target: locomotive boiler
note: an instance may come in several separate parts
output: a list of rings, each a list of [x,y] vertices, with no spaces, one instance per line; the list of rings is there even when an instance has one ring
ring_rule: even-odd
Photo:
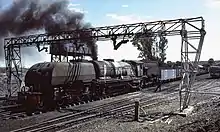
[[[54,109],[55,107],[64,105],[70,103],[74,103],[87,101],[92,100],[96,100],[97,98],[109,96],[116,94],[138,90],[140,83],[140,76],[142,76],[144,72],[141,63],[136,65],[130,61],[129,62],[123,61],[113,62],[115,61],[107,61],[97,61],[63,62],[49,62],[39,63],[32,66],[27,72],[25,78],[25,86],[29,88],[28,92],[25,92],[26,99],[24,104],[28,107],[29,112],[37,109],[39,110]]]

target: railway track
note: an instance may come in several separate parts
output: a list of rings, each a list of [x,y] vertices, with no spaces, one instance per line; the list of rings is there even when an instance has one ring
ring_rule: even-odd
[[[28,131],[28,130],[40,127],[46,126],[50,124],[52,124],[58,122],[63,122],[70,119],[74,118],[78,118],[88,115],[92,113],[95,113],[96,111],[108,108],[115,107],[113,106],[122,103],[120,102],[125,102],[131,100],[128,98],[124,98],[126,99],[118,100],[114,101],[107,104],[98,105],[94,106],[91,108],[84,111],[75,110],[71,110],[75,113],[70,113],[50,120],[39,124],[24,128],[16,130],[13,132],[22,131]],[[136,93],[132,94],[135,95],[135,94]]]
[[[135,98],[135,95],[134,98],[128,98],[115,101],[112,102],[107,104],[95,106],[93,108],[73,114],[73,113],[57,118],[44,122],[39,124],[24,128],[13,131],[13,132],[28,131],[34,132],[35,131],[41,131],[58,130],[75,125],[81,124],[82,122],[86,122],[91,121],[96,118],[99,117],[107,117],[113,115],[117,113],[121,113],[122,114],[126,112],[131,112],[134,107],[134,101],[131,100]],[[165,93],[159,93],[164,96],[163,97],[158,99],[162,100],[157,102],[158,98],[154,93],[153,93],[147,97],[141,99],[141,105],[144,107],[148,107],[156,105],[163,102],[168,97],[172,95],[178,94],[179,90],[174,90],[172,93],[163,95]],[[209,82],[210,84],[210,80],[206,80],[201,84],[206,86]],[[196,89],[201,88],[201,85],[198,85],[193,88]],[[177,97],[173,97],[171,100],[179,98]]]
[[[87,118],[92,118],[104,116],[111,114],[110,115],[116,112],[120,112],[119,110],[121,109],[132,108],[135,96],[132,96],[132,98],[127,98],[118,100],[107,104],[95,106],[90,109],[76,113],[72,114],[68,114],[61,117],[50,120],[39,124],[24,128],[13,131],[13,132],[28,131],[41,131],[41,127],[45,132],[45,129],[50,129],[51,127],[58,126],[58,127],[61,125],[54,125],[54,123],[57,124],[59,124],[63,122],[73,121],[75,123],[79,122],[78,123],[82,120],[84,120]],[[148,103],[152,102],[158,99],[156,98],[158,97],[151,98],[155,95],[151,95],[143,99],[148,100]],[[47,126],[50,125],[51,123],[51,126]],[[115,108],[116,107],[118,108]]]
[[[97,112],[88,111],[90,112],[84,111],[87,113],[86,116],[84,112],[77,113],[69,116],[65,116],[61,118],[57,118],[57,119],[45,122],[42,124],[35,125],[30,127],[24,128],[18,130],[12,131],[15,132],[19,132],[23,131],[36,132],[51,131],[63,129],[70,126],[75,125],[82,124],[80,123],[91,121],[96,118],[107,117],[113,115],[117,113],[121,113],[129,110],[133,108],[135,108],[134,107],[133,103],[129,102],[121,105],[115,108],[110,107],[103,109],[105,110],[100,110],[100,112],[95,111]],[[150,100],[151,97],[148,97],[146,102],[143,103],[148,103],[148,106],[150,102],[154,102],[155,100],[155,98]],[[154,105],[154,103],[150,104],[153,105]]]
[[[56,118],[50,120],[39,124],[24,128],[16,130],[14,131],[26,131],[30,130],[35,131],[40,131],[39,128],[49,129],[48,127],[56,126],[60,127],[60,124],[63,122],[67,122],[73,120],[77,124],[76,122],[80,122],[81,121],[79,120],[84,120],[87,118],[92,118],[99,117],[103,115],[105,115],[109,113],[109,111],[113,111],[118,112],[120,111],[114,111],[122,108],[132,108],[133,106],[133,101],[132,103],[131,99],[135,98],[136,94],[135,96],[136,93],[131,93],[131,96],[133,96],[133,98],[127,98],[119,100],[117,100],[107,104],[99,105],[93,107],[87,110],[83,111],[78,111],[75,113],[70,113],[66,115]],[[154,96],[155,96],[153,92],[149,97],[144,98],[141,100],[146,100],[148,101],[144,103],[150,104],[148,103],[153,102],[158,99],[157,97],[151,98]],[[174,90],[173,93],[174,94],[178,92],[178,90]],[[96,113],[92,115],[94,116],[89,116],[93,113]],[[59,125],[53,125],[55,124],[59,124]],[[165,96],[164,96],[165,99],[167,97]],[[53,126],[47,126],[50,125],[50,124]],[[171,96],[169,95],[171,94],[167,95],[167,96]],[[102,111],[101,113],[100,115],[100,111]],[[176,84],[174,87],[177,86]],[[117,107],[117,109],[114,108]],[[47,127],[45,128],[46,125]],[[34,129],[37,128],[39,129]],[[77,121],[78,119],[79,121]],[[128,103],[125,103],[126,102]],[[108,112],[105,112],[106,111]]]
[[[16,119],[20,117],[23,117],[21,118],[25,117],[25,112],[21,112],[20,107],[20,105],[8,105],[10,106],[6,106],[0,107],[0,118],[5,120],[8,119]]]
[[[134,108],[134,103],[128,103],[130,104],[125,104],[122,106],[100,112],[92,114],[91,112],[89,115],[88,115],[77,118],[75,118],[65,121],[49,125],[41,127],[37,127],[34,129],[29,130],[25,130],[23,131],[36,132],[52,131],[56,131],[71,127],[74,127],[81,124],[82,123],[88,122],[94,120],[96,118],[107,118],[117,114],[118,116],[123,114],[124,113],[132,112]],[[154,102],[155,100],[156,99],[147,100],[141,99],[145,101],[141,101],[141,105],[145,107],[150,107],[164,102],[164,100],[162,100],[158,102]],[[12,131],[15,132],[19,132],[17,131]],[[173,99],[175,98],[174,96]],[[166,98],[165,96],[164,98]]]
[[[115,101],[111,102],[107,104],[96,106],[93,107],[87,110],[72,114],[68,114],[61,117],[50,120],[39,124],[24,128],[16,130],[13,132],[26,131],[33,130],[33,129],[42,127],[44,128],[45,126],[50,127],[52,127],[47,125],[51,124],[53,127],[54,123],[66,122],[66,121],[74,119],[74,120],[78,119],[81,120],[81,118],[84,119],[84,117],[96,117],[100,116],[105,115],[105,111],[110,112],[115,109],[113,108],[117,106],[120,107],[118,108],[124,107],[130,104],[131,104],[131,100],[135,98],[135,96],[132,96],[132,98],[128,98],[122,99]],[[151,96],[146,99],[149,99],[153,96]],[[39,131],[39,129],[36,130]],[[92,114],[93,116],[90,115]],[[74,122],[76,122],[75,120]],[[103,112],[100,112],[101,111]]]

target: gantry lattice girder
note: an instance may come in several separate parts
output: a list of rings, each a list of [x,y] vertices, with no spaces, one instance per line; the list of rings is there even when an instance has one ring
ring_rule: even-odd
[[[17,92],[18,89],[17,88],[13,88],[11,87],[16,87],[21,84],[22,80],[21,81],[22,73],[21,56],[21,50],[19,45],[13,45],[5,48],[5,59],[6,67],[7,83],[7,88],[8,96],[10,96]]]
[[[182,27],[182,28],[184,32],[181,33],[182,40],[181,45],[181,62],[185,62],[183,64],[183,74],[184,72],[180,85],[180,111],[181,111],[186,108],[187,108],[190,102],[190,92],[196,77],[196,75],[198,68],[198,63],[200,59],[201,53],[205,35],[206,33],[204,29],[205,26],[203,21],[202,26],[200,32],[200,36],[199,38],[195,37],[193,37],[187,34],[186,25],[187,24],[183,24]],[[190,57],[189,57],[192,53],[194,55],[193,58],[195,60],[190,60]],[[196,40],[199,40],[197,41],[198,45],[196,47],[194,43],[191,43]],[[190,49],[192,50],[189,50]]]
[[[198,17],[194,18],[178,19],[160,21],[148,22],[110,26],[99,27],[84,29],[82,30],[66,31],[54,33],[42,34],[32,35],[5,39],[5,45],[6,63],[8,79],[8,86],[10,86],[11,80],[11,75],[20,80],[20,76],[17,71],[20,71],[15,68],[16,72],[12,71],[13,67],[12,62],[14,62],[15,54],[8,54],[13,51],[13,47],[39,46],[43,46],[57,44],[56,42],[62,43],[71,42],[79,42],[89,40],[94,40],[101,41],[112,40],[113,42],[114,49],[120,48],[121,43],[116,43],[116,39],[132,39],[136,35],[140,36],[139,39],[147,37],[152,37],[156,35],[161,36],[180,36],[182,41],[181,48],[181,60],[184,68],[183,71],[184,72],[182,81],[180,87],[181,108],[187,107],[188,103],[181,103],[184,102],[189,102],[189,94],[190,88],[194,82],[195,74],[198,68],[198,63],[200,56],[202,48],[204,38],[205,34],[204,25],[204,21],[202,17]],[[193,54],[194,58],[192,59],[189,58],[189,54]],[[15,67],[21,68],[21,66],[18,67],[15,63]],[[198,40],[198,42],[193,42],[193,40]],[[57,59],[50,59],[55,61]],[[181,101],[183,97],[184,101]],[[18,83],[18,88],[20,85]],[[53,58],[57,58],[56,56]]]
[[[193,30],[191,30],[186,33],[192,36],[190,37],[200,37],[200,35],[201,25],[202,24],[198,22],[204,21],[202,17],[198,17],[196,18],[183,19],[167,20],[163,21],[147,22],[143,23],[127,24],[111,26],[100,27],[92,28],[81,30],[66,31],[54,33],[46,34],[39,34],[35,35],[25,36],[14,38],[6,38],[5,41],[5,45],[6,47],[10,45],[19,45],[23,47],[26,46],[37,46],[37,44],[45,45],[49,45],[56,44],[52,42],[60,41],[77,40],[79,40],[78,41],[92,38],[101,41],[111,40],[113,38],[117,37],[117,39],[124,38],[129,38],[133,37],[136,33],[142,34],[146,34],[146,36],[149,36],[163,33],[166,36],[169,36],[180,35],[181,31],[181,28],[182,24],[187,24],[191,26]],[[145,31],[150,31],[148,30],[152,30],[152,33],[147,32]],[[200,25],[193,25],[194,23],[196,24],[200,24]],[[85,33],[91,35],[84,35]],[[163,27],[163,32],[162,31],[161,33],[162,29]]]

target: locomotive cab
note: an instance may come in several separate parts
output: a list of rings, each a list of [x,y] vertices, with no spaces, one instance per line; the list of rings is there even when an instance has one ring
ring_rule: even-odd
[[[148,69],[144,69],[144,67],[143,62],[134,60],[122,60],[125,62],[129,63],[132,67],[133,72],[134,72],[136,77],[141,77],[146,74],[143,74],[146,72],[144,71]]]

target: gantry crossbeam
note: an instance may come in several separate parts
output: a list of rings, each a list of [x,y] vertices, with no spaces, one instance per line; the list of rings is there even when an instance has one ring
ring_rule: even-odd
[[[180,35],[181,29],[177,29],[183,24],[187,24],[193,27],[194,29],[190,31],[188,31],[188,34],[193,35],[200,35],[201,26],[196,26],[192,24],[195,23],[203,21],[203,17],[198,17],[196,18],[183,19],[169,20],[162,21],[148,22],[143,23],[127,24],[113,26],[109,26],[92,28],[81,30],[66,31],[54,33],[46,34],[41,34],[25,36],[13,38],[6,38],[5,41],[5,47],[7,47],[11,45],[20,45],[21,47],[32,46],[37,46],[37,44],[45,45],[54,44],[56,43],[49,43],[52,42],[62,41],[73,40],[84,40],[92,38],[101,41],[111,40],[113,38],[117,37],[117,39],[122,38],[129,38],[133,37],[133,35],[137,33],[141,34],[145,34],[148,36],[152,35],[145,31],[151,30],[154,35],[162,33],[163,35],[168,36]],[[162,27],[166,27],[166,29],[162,32],[161,31]],[[85,34],[90,34],[88,35],[83,35]],[[198,37],[200,36],[196,36],[194,37]]]

